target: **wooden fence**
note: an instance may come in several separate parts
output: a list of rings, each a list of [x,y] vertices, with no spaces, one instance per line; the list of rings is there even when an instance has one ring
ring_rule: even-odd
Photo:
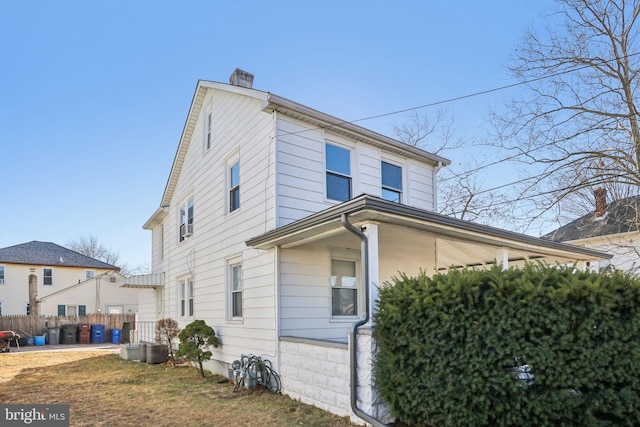
[[[131,331],[135,329],[135,314],[96,314],[98,313],[84,316],[44,316],[20,315],[0,316],[0,330],[5,331],[13,331],[25,337],[34,336],[41,336],[46,334],[48,328],[59,327],[66,324],[104,324],[106,332],[113,328],[122,329],[124,322],[129,322]]]

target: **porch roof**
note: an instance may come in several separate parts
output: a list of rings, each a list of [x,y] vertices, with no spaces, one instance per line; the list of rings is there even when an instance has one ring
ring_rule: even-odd
[[[474,265],[479,259],[484,263],[489,263],[496,258],[495,248],[509,248],[509,257],[513,256],[520,260],[545,258],[556,262],[585,261],[609,259],[612,255],[595,250],[547,240],[527,235],[457,219],[421,209],[392,202],[371,195],[361,195],[355,198],[250,239],[245,243],[250,247],[265,249],[277,246],[289,247],[326,237],[344,231],[341,221],[341,215],[347,214],[351,223],[357,226],[370,222],[393,225],[423,233],[427,233],[450,244],[452,257],[442,260],[440,267],[444,268],[453,265]],[[469,256],[469,244],[475,245],[473,256]],[[484,254],[477,253],[477,247],[484,248]]]
[[[124,283],[120,285],[120,287],[129,288],[154,288],[163,287],[165,283],[164,273],[157,273],[153,274],[146,274],[130,276],[125,278]]]

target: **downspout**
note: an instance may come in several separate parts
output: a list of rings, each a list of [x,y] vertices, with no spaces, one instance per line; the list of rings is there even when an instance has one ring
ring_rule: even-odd
[[[365,309],[365,314],[363,318],[352,325],[350,331],[350,394],[351,408],[354,414],[375,427],[386,427],[386,425],[370,415],[363,412],[357,405],[357,329],[369,321],[370,315],[369,292],[369,253],[368,240],[365,234],[359,229],[353,226],[348,220],[348,214],[344,212],[341,216],[342,225],[349,231],[357,236],[361,241],[362,264],[364,269]]]
[[[438,161],[437,165],[436,165],[433,177],[433,188],[434,186],[433,195],[433,204],[434,208],[433,209],[434,212],[439,212],[438,207],[438,202],[437,198],[438,190],[438,172],[444,167],[442,162]]]

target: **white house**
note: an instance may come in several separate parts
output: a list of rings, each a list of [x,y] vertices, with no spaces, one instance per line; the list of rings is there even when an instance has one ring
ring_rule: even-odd
[[[459,266],[518,265],[535,258],[552,263],[601,259],[601,253],[450,218],[434,213],[436,202],[436,176],[438,169],[449,164],[448,160],[268,92],[252,89],[253,75],[236,68],[228,84],[199,80],[160,205],[143,227],[152,231],[153,273],[164,275],[164,281],[142,291],[139,320],[154,320],[171,316],[183,327],[194,319],[201,319],[214,328],[222,342],[208,368],[225,374],[232,361],[249,352],[269,359],[282,379],[283,393],[342,416],[350,416],[354,422],[375,424],[389,420],[371,385],[372,326],[369,315],[375,307],[378,286],[400,272],[415,275],[421,270],[436,272]]]
[[[66,315],[73,316],[99,312],[108,313],[133,313],[137,311],[138,289],[124,289],[119,286],[124,283],[124,277],[119,272],[118,267],[83,255],[71,250],[50,242],[33,241],[0,249],[0,315],[22,315],[31,313],[34,302],[37,306],[36,313],[49,316]]]
[[[41,314],[66,316],[81,315],[85,312],[90,313],[121,314],[136,314],[138,307],[138,299],[139,289],[126,288],[124,285],[129,282],[128,278],[117,271],[109,270],[64,288],[37,298]],[[81,310],[75,310],[74,307],[85,308]]]

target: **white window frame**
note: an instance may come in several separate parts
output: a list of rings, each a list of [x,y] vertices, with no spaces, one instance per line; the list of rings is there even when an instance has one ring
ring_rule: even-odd
[[[241,206],[240,193],[240,186],[241,182],[240,175],[240,162],[238,158],[235,158],[233,161],[229,162],[227,167],[228,175],[228,190],[227,195],[228,201],[227,205],[229,214],[239,210]],[[233,171],[236,166],[238,170],[237,173],[237,182],[234,182],[234,175]],[[233,202],[237,200],[237,207]]]
[[[381,192],[381,196],[383,199],[393,201],[398,203],[402,203],[404,195],[403,189],[404,185],[404,169],[403,165],[397,162],[382,158],[380,165],[380,174]],[[400,188],[393,187],[388,185],[385,185],[384,182],[383,163],[396,167],[400,169]],[[383,195],[385,190],[398,194],[398,200],[391,200]]]
[[[177,290],[178,300],[178,317],[183,318],[193,318],[195,314],[195,285],[191,276],[186,276],[178,279],[178,286]]]
[[[120,305],[107,305],[107,314],[124,314],[124,306]]]
[[[164,232],[165,234],[164,224],[161,224],[160,227],[160,245],[159,250],[160,254],[160,260],[164,260]]]
[[[79,314],[79,306],[75,304],[68,304],[70,305],[66,305],[65,310],[66,308],[66,316],[78,316]],[[70,308],[73,312],[74,310],[74,314],[70,314]]]
[[[93,270],[85,270],[85,280],[87,280],[91,279],[95,277],[95,271]]]
[[[5,285],[6,283],[6,270],[4,265],[0,265],[0,285]]]
[[[329,269],[330,307],[332,321],[351,321],[361,316],[363,308],[363,298],[364,292],[361,274],[360,255],[358,251],[344,249],[330,248]],[[333,280],[332,260],[351,262],[354,264],[355,272],[355,287],[336,286]],[[334,289],[342,289],[345,288],[355,290],[355,314],[334,314],[333,307],[333,293]]]
[[[179,243],[187,239],[193,235],[194,227],[194,213],[195,205],[193,196],[190,196],[184,203],[180,205],[179,210]]]
[[[53,286],[53,268],[43,268],[42,271],[42,285],[45,286]],[[48,269],[50,271],[50,275],[45,274]],[[46,283],[47,279],[49,279],[50,283]]]
[[[354,192],[353,165],[354,151],[352,147],[348,147],[331,141],[325,141],[324,148],[325,153],[324,157],[325,163],[325,196],[327,200],[332,200],[342,202],[352,199]],[[329,167],[328,156],[328,146],[346,151],[349,156],[349,170],[347,175],[342,171],[335,170]],[[332,198],[329,194],[329,175],[347,180],[349,187],[348,196],[346,200],[343,200],[339,198]]]
[[[235,257],[227,260],[227,320],[234,321],[240,321],[243,319],[245,310],[244,301],[244,290],[243,265],[241,257]],[[239,295],[240,301],[240,315],[234,312],[236,306],[234,304],[235,298]],[[236,268],[239,268],[240,277],[239,278],[239,287],[234,287],[234,283]]]
[[[203,146],[205,154],[211,149],[213,140],[212,129],[213,117],[211,108],[209,108],[205,111],[204,118]]]

